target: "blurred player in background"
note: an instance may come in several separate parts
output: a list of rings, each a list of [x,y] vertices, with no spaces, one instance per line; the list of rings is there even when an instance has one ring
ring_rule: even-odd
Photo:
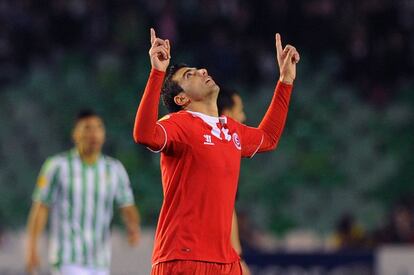
[[[28,236],[27,245],[26,266],[29,273],[33,274],[39,265],[40,261],[37,244],[47,222],[49,211],[51,212],[50,245],[49,249],[50,263],[53,268],[53,274],[68,275],[108,275],[110,268],[110,225],[113,213],[114,200],[120,208],[128,233],[129,242],[132,246],[137,244],[140,236],[139,221],[139,215],[135,205],[129,179],[125,169],[121,163],[115,159],[102,154],[101,150],[105,140],[105,130],[103,121],[96,113],[90,110],[84,110],[78,114],[73,131],[73,140],[75,144],[75,148],[47,159],[41,170],[33,196],[33,203],[28,222],[27,231]]]
[[[170,59],[170,42],[156,37],[155,31],[151,28],[151,48],[149,52],[152,68],[144,93],[137,111],[133,135],[136,142],[147,146],[150,150],[161,153],[161,165],[164,199],[157,227],[154,245],[152,274],[241,274],[240,258],[231,244],[231,227],[240,166],[241,157],[252,157],[258,152],[263,152],[275,149],[280,138],[285,124],[293,82],[296,76],[296,64],[299,60],[299,54],[293,46],[282,47],[280,35],[276,35],[277,58],[280,70],[280,77],[275,89],[274,96],[265,116],[258,128],[249,127],[225,116],[218,117],[217,98],[220,89],[206,70],[183,65],[170,67],[166,74]],[[158,121],[158,107],[161,93],[165,104],[171,113]]]
[[[234,90],[224,88],[220,88],[220,90],[217,102],[218,112],[220,116],[226,116],[240,123],[244,123],[246,119],[246,114],[245,116],[243,102],[239,94]],[[243,253],[239,235],[239,230],[237,214],[234,208],[233,213],[231,233],[231,242],[233,247],[240,257],[240,261],[243,275],[250,275],[251,273],[247,265],[242,256],[242,252]],[[237,200],[237,193],[236,198]]]
[[[219,115],[223,115],[231,118],[240,123],[244,123],[246,119],[246,116],[244,111],[244,107],[242,99],[238,93],[234,90],[224,88],[220,88],[220,92],[218,98],[217,103]]]

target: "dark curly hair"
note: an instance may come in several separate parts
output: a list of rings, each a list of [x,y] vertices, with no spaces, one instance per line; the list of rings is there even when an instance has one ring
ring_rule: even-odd
[[[170,66],[167,72],[166,76],[164,80],[163,86],[161,91],[161,95],[163,103],[166,107],[170,113],[177,112],[183,109],[182,108],[182,107],[178,105],[174,102],[174,97],[183,91],[182,87],[175,81],[172,79],[175,73],[180,69],[184,67],[188,67],[188,65],[184,64],[175,64]]]
[[[95,110],[88,108],[84,109],[81,109],[77,114],[74,120],[74,123],[75,125],[82,120],[88,118],[92,117],[96,117],[101,118],[101,117]]]

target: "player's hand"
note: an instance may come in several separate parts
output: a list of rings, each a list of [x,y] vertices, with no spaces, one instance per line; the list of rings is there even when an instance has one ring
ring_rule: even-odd
[[[292,84],[296,77],[296,64],[300,61],[300,56],[296,48],[290,45],[286,45],[283,49],[282,45],[280,33],[277,33],[275,37],[276,43],[276,47],[277,59],[279,67],[280,73],[280,81],[287,84]]]
[[[28,273],[28,274],[32,275],[33,274],[37,274],[36,271],[40,264],[40,262],[36,249],[28,249],[28,252],[26,256],[26,269]]]
[[[137,246],[139,242],[141,234],[140,233],[140,229],[138,226],[137,228],[131,229],[128,230],[128,242],[130,246]]]
[[[149,51],[149,54],[152,68],[160,71],[164,71],[165,72],[169,64],[171,56],[170,53],[170,43],[168,39],[164,40],[156,37],[155,29],[151,28],[150,31],[151,43],[151,47]]]
[[[243,260],[241,260],[240,263],[242,270],[242,275],[251,275],[251,273],[245,261]]]

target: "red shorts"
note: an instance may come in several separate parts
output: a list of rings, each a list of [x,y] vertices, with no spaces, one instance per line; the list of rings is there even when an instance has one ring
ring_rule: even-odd
[[[175,260],[173,261],[162,262],[157,264],[152,267],[151,275],[242,275],[241,265],[239,261],[232,263],[228,264],[207,262],[198,261],[180,260]]]

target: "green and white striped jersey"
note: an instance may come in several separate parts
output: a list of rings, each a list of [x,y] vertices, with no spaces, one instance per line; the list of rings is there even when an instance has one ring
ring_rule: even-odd
[[[119,207],[135,204],[128,176],[124,167],[118,160],[104,155],[100,156],[95,164],[89,165],[82,161],[77,150],[74,149],[47,159],[41,170],[33,196],[33,200],[48,205],[51,213],[49,254],[51,263],[58,266],[64,264],[77,264],[97,268],[109,268],[111,255],[110,250],[110,225],[113,213],[113,205],[114,199]]]

